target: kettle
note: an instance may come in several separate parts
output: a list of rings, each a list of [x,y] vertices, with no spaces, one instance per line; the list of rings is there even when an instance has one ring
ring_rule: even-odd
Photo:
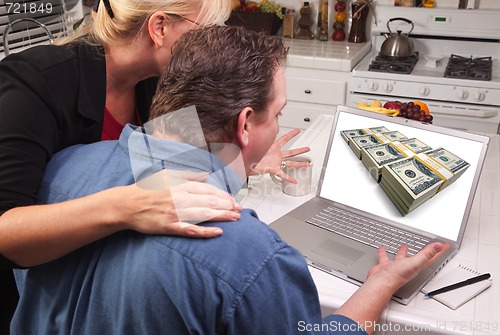
[[[413,31],[414,25],[412,21],[405,18],[401,18],[391,18],[387,23],[387,27],[390,34],[383,43],[380,50],[380,54],[385,56],[396,57],[406,57],[414,55],[414,45],[412,40],[407,36]],[[402,30],[397,30],[397,34],[395,34],[390,30],[389,24],[394,21],[403,21],[409,24],[411,24],[411,28],[407,34],[401,34]]]

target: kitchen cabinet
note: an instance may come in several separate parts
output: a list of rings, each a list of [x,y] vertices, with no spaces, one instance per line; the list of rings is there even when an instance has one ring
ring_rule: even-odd
[[[287,88],[287,92],[288,102],[280,119],[280,127],[305,129],[322,114],[333,114],[337,105],[346,103],[347,84],[351,74],[350,72],[333,71],[304,68],[288,67],[285,72]]]
[[[322,114],[333,114],[337,105],[346,103],[348,82],[351,77],[351,70],[370,50],[372,42],[362,43],[350,43],[346,41],[332,41],[304,40],[283,38],[283,42],[288,49],[287,64],[285,72],[287,88],[288,103],[279,122],[282,128],[292,128],[307,129],[310,124]]]

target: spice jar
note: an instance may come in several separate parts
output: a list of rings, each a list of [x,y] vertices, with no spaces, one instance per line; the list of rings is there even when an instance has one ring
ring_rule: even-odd
[[[287,9],[286,13],[283,18],[282,28],[283,36],[284,37],[293,38],[295,34],[294,32],[296,23],[296,14],[294,9]]]

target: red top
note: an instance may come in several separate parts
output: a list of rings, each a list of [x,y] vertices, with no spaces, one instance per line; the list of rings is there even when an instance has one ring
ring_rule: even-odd
[[[104,111],[104,115],[103,128],[101,136],[101,141],[108,140],[118,140],[123,129],[124,125],[120,124],[111,114],[107,108],[105,107]],[[139,116],[136,109],[135,115],[136,113],[136,119],[135,124],[142,126]]]

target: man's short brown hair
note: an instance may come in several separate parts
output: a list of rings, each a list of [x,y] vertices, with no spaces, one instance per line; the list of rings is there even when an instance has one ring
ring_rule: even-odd
[[[286,50],[280,38],[263,33],[258,33],[241,27],[213,26],[208,28],[187,31],[174,45],[170,62],[159,83],[151,108],[150,119],[162,117],[162,122],[169,122],[168,129],[174,129],[186,142],[190,143],[189,137],[191,133],[190,127],[193,123],[178,117],[169,120],[167,113],[189,106],[195,105],[207,142],[224,142],[232,139],[236,120],[240,111],[246,107],[252,107],[256,113],[264,114],[273,98],[273,78],[286,58]]]

